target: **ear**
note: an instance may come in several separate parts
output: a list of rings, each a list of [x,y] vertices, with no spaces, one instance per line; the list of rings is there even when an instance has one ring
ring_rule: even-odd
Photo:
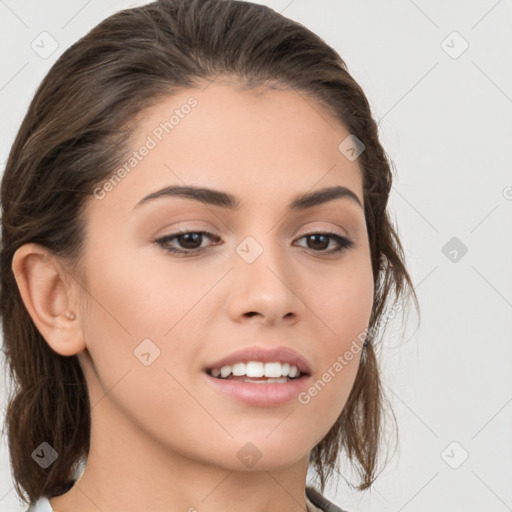
[[[50,347],[60,355],[67,356],[77,354],[86,348],[83,334],[80,324],[78,305],[74,299],[78,296],[79,283],[70,277],[57,260],[46,248],[34,243],[29,243],[18,248],[13,257],[12,268],[23,302],[35,325]]]

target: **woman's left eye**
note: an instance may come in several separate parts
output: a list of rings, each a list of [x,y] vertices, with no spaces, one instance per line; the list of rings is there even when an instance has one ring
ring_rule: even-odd
[[[180,231],[155,240],[155,242],[166,251],[175,254],[189,255],[192,256],[204,252],[208,247],[200,247],[204,237],[215,241],[217,246],[221,238],[206,231]],[[318,242],[322,246],[320,251],[314,249],[313,252],[328,255],[335,253],[339,253],[354,246],[354,242],[346,237],[334,232],[312,232],[304,235],[297,240],[306,238],[313,242],[313,248]],[[331,240],[339,246],[326,252],[324,245],[329,246]],[[182,247],[178,248],[169,244],[174,240],[179,243]]]

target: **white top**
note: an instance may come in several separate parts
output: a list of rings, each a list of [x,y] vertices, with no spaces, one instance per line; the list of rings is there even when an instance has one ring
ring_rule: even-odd
[[[27,512],[54,512],[48,499],[44,497],[42,497],[29,508]],[[323,511],[311,503],[311,502],[306,495],[306,501],[308,512],[323,512]]]
[[[42,497],[36,502],[32,505],[29,508],[27,512],[54,512],[52,508],[48,499],[44,497]]]

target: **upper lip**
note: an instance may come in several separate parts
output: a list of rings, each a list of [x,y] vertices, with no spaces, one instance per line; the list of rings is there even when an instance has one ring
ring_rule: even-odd
[[[225,366],[241,362],[257,361],[264,362],[276,362],[287,363],[291,365],[295,365],[300,372],[304,374],[311,374],[311,369],[309,363],[306,358],[294,350],[290,348],[282,346],[271,348],[266,348],[259,346],[252,346],[235,351],[223,358],[215,361],[205,367],[204,370],[209,370],[213,368],[219,369]]]

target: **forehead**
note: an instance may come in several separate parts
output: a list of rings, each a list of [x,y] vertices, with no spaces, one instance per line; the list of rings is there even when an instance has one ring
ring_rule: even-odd
[[[205,87],[189,89],[164,99],[144,112],[139,118],[133,138],[133,153],[125,157],[123,177],[114,181],[99,208],[112,208],[118,214],[126,213],[144,196],[164,186],[177,185],[193,185],[225,190],[243,199],[244,204],[288,203],[289,198],[312,189],[340,185],[350,188],[363,204],[361,172],[357,160],[349,160],[338,147],[350,135],[345,127],[311,98],[294,90],[258,88],[253,90],[242,90],[229,83],[213,82]]]

